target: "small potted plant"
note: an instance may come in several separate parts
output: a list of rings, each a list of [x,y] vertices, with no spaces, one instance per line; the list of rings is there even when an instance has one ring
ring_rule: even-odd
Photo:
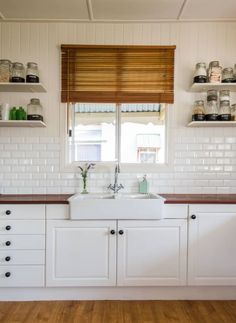
[[[83,192],[82,190],[81,194],[88,194],[87,187],[87,177],[89,169],[93,169],[95,167],[95,163],[85,163],[83,167],[79,166],[77,167],[80,169],[81,173],[80,173],[82,177],[83,181]]]

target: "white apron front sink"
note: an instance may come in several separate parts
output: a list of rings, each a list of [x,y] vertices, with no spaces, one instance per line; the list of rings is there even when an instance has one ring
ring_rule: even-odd
[[[140,219],[144,220],[153,219],[161,219],[163,215],[163,207],[165,199],[160,196],[156,194],[118,194],[114,195],[108,194],[76,194],[68,199],[69,203],[70,211],[70,219],[74,220],[78,220],[83,219],[83,220],[96,219]]]

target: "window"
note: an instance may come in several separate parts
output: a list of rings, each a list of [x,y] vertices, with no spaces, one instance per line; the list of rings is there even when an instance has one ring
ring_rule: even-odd
[[[175,46],[128,46],[74,45],[61,45],[62,60],[61,95],[61,101],[67,104],[69,111],[68,130],[69,162],[85,161],[110,162],[118,159],[123,163],[134,164],[163,164],[166,160],[166,147],[167,139],[166,106],[174,102],[174,56]]]
[[[107,162],[119,159],[123,163],[140,163],[162,164],[165,162],[166,150],[166,129],[165,104],[112,104],[78,103],[71,106],[71,118],[69,135],[68,139],[69,145],[70,162],[85,161]]]

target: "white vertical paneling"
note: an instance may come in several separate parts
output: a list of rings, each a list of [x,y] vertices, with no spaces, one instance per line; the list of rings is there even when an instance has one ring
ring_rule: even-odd
[[[234,192],[236,184],[229,181],[229,177],[233,181],[236,176],[235,128],[191,129],[184,127],[191,117],[193,100],[203,98],[205,94],[194,94],[187,91],[192,80],[195,64],[200,61],[204,61],[208,64],[212,60],[219,60],[223,67],[231,66],[236,63],[235,55],[236,51],[236,22],[146,23],[56,23],[0,22],[0,52],[1,58],[8,58],[14,61],[20,61],[25,64],[29,61],[34,61],[39,64],[40,76],[47,89],[47,93],[43,94],[13,93],[0,93],[0,102],[8,102],[13,106],[26,105],[33,96],[39,97],[43,105],[45,118],[47,125],[46,129],[28,129],[0,128],[0,140],[6,139],[6,146],[0,142],[0,163],[2,170],[0,174],[0,181],[6,192],[50,192],[75,191],[75,183],[61,179],[65,174],[59,172],[59,149],[56,145],[51,152],[51,146],[39,146],[38,151],[36,143],[28,147],[19,146],[7,147],[8,140],[13,143],[16,138],[23,143],[32,140],[39,143],[48,140],[49,143],[58,143],[60,135],[60,124],[65,120],[65,114],[61,112],[60,95],[60,45],[69,43],[92,44],[131,44],[176,45],[175,62],[175,104],[170,110],[171,122],[169,126],[172,130],[172,142],[177,143],[171,147],[174,157],[173,168],[168,174],[164,174],[168,180],[154,180],[150,174],[150,182],[154,184],[155,191],[176,192]],[[130,191],[136,186],[129,184],[137,180],[131,174],[126,176],[128,181],[126,187],[130,187]],[[212,146],[217,138],[224,143],[225,147]],[[101,188],[106,186],[106,178],[99,177]],[[22,173],[29,178],[27,183],[21,180]],[[232,103],[236,103],[236,94],[231,93]],[[45,152],[53,153],[53,157],[46,157]],[[216,152],[220,152],[220,158],[213,157]],[[91,186],[97,184],[96,176]],[[24,169],[20,168],[24,163],[28,164]],[[204,141],[208,142],[209,146],[204,146]],[[21,157],[16,157],[18,150]],[[1,158],[1,153],[8,157]],[[193,146],[199,142],[201,146]],[[218,178],[218,182],[210,182]],[[225,145],[230,141],[230,146]]]

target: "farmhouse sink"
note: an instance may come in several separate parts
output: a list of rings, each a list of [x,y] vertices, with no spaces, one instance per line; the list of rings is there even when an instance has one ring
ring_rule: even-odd
[[[76,194],[68,199],[70,208],[70,217],[72,220],[87,219],[141,219],[145,220],[150,219],[161,219],[163,215],[163,207],[165,199],[160,196],[156,194],[113,194],[115,195],[107,194]]]

